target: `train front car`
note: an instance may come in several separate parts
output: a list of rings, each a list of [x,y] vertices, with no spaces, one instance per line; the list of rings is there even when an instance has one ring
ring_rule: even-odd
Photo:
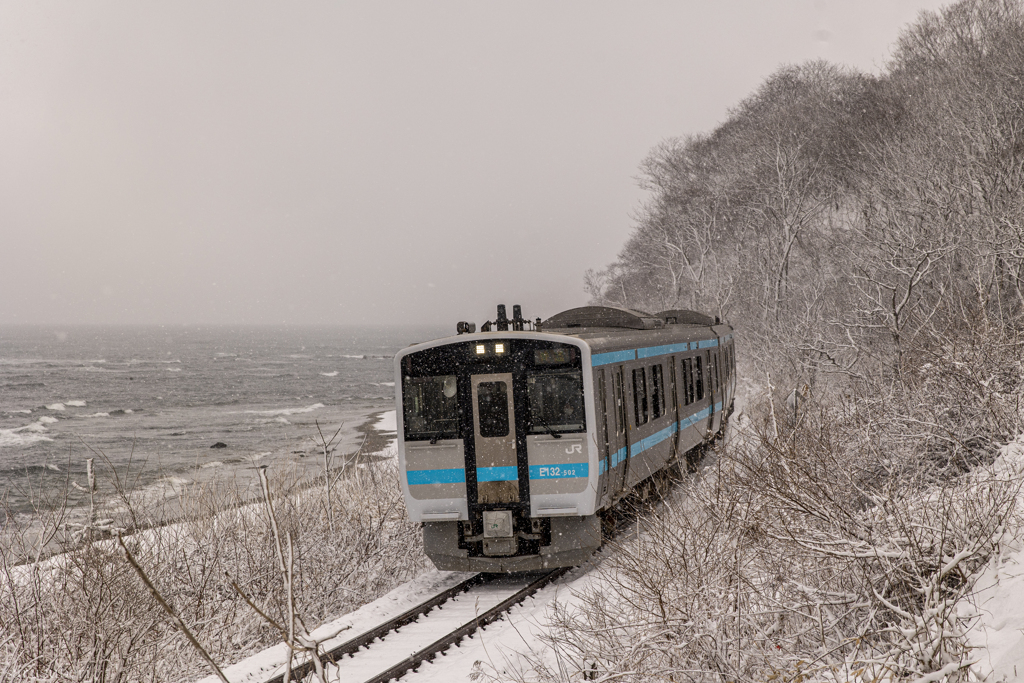
[[[600,522],[596,515],[598,471],[593,395],[589,348],[584,341],[566,336],[515,330],[464,334],[410,347],[395,355],[399,453],[403,490],[410,520],[424,523],[424,550],[439,569],[492,572],[528,571],[579,564],[600,546]]]

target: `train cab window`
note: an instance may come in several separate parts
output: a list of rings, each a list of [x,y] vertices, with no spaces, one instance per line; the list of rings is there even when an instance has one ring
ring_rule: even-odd
[[[663,367],[660,364],[651,366],[651,407],[652,418],[658,418],[665,414]]]
[[[457,383],[455,374],[423,377],[403,377],[403,416],[405,440],[445,439],[458,437],[458,414]]]
[[[632,371],[634,395],[635,424],[638,426],[647,423],[649,420],[647,390],[645,372],[643,368],[637,368]]]
[[[508,391],[506,382],[496,381],[498,382],[481,382],[477,387],[477,399],[480,436],[490,438],[507,436],[509,432],[509,418]]]
[[[704,389],[704,381],[702,359],[699,355],[695,360],[695,373],[696,395],[696,400],[699,401],[703,399],[705,394]]]
[[[529,371],[527,375],[527,392],[530,410],[529,433],[547,433],[565,431],[581,431],[585,429],[585,417],[582,375],[579,369],[539,369]]]

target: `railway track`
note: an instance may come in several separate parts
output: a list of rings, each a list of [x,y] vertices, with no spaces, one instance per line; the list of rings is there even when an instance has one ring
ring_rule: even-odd
[[[498,619],[518,604],[574,568],[564,567],[545,573],[501,575],[477,574],[408,610],[328,650],[320,656],[328,680],[357,683],[385,683],[399,678],[425,661],[429,661],[480,628]],[[603,531],[607,541],[632,528],[637,515],[674,485],[678,476],[666,469],[637,488],[627,501],[610,516]],[[310,659],[293,664],[288,681],[313,681],[314,666]],[[284,683],[285,675],[283,671],[260,683]]]
[[[486,575],[478,574],[405,612],[321,654],[321,658],[328,680],[358,683],[382,683],[399,678],[425,661],[430,660],[482,627],[496,620],[522,601],[567,572],[570,568],[561,568],[542,574]],[[293,665],[289,681],[309,680],[314,671],[312,660]],[[286,673],[280,672],[263,683],[284,683]],[[400,637],[387,637],[401,630]]]

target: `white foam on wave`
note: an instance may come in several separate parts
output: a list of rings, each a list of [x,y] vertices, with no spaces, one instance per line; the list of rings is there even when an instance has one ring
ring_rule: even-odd
[[[275,417],[274,422],[285,424],[291,424],[289,420],[288,419],[282,416],[280,416],[276,418]]]
[[[65,404],[66,406],[79,407],[86,407],[86,401],[82,400],[73,400],[71,401],[66,401]]]
[[[86,418],[91,418],[110,417],[109,413],[103,412],[98,412],[96,413],[80,416]]]
[[[53,441],[53,439],[38,433],[22,433],[22,428],[16,429],[0,429],[0,448],[15,447],[25,447],[37,442],[48,441]]]
[[[179,372],[183,369],[182,368],[178,368],[177,367],[173,368],[167,368],[168,371],[173,372]]]
[[[364,355],[353,355],[343,354],[340,356],[344,358],[357,359],[364,359],[367,357]]]
[[[253,410],[242,411],[248,414],[270,416],[284,416],[312,412],[321,408],[326,407],[321,403],[316,403],[312,405],[300,408],[290,408],[266,410],[261,411]]]
[[[49,410],[60,411],[64,411],[66,408],[64,403],[55,403],[51,404],[48,404],[43,407]]]
[[[47,430],[45,425],[59,422],[54,417],[42,416],[37,421],[21,427],[10,429],[0,429],[0,447],[24,447],[41,441],[54,441],[44,434]]]
[[[61,471],[59,467],[57,465],[48,463],[44,465],[46,466],[45,467],[50,470],[59,472]]]
[[[334,377],[338,375],[338,371],[333,371],[331,372],[320,372],[319,374],[326,377]]]
[[[31,414],[32,411],[28,409],[20,409],[16,410],[12,410],[6,411],[5,412],[13,414]]]
[[[223,466],[223,462],[219,461],[211,461],[213,462],[208,462],[201,465],[199,469],[205,469],[219,467]]]

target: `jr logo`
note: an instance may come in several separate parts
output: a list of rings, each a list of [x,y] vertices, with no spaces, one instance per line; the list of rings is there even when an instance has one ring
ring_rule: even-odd
[[[582,453],[582,444],[569,444],[565,450],[566,454],[578,453]]]

